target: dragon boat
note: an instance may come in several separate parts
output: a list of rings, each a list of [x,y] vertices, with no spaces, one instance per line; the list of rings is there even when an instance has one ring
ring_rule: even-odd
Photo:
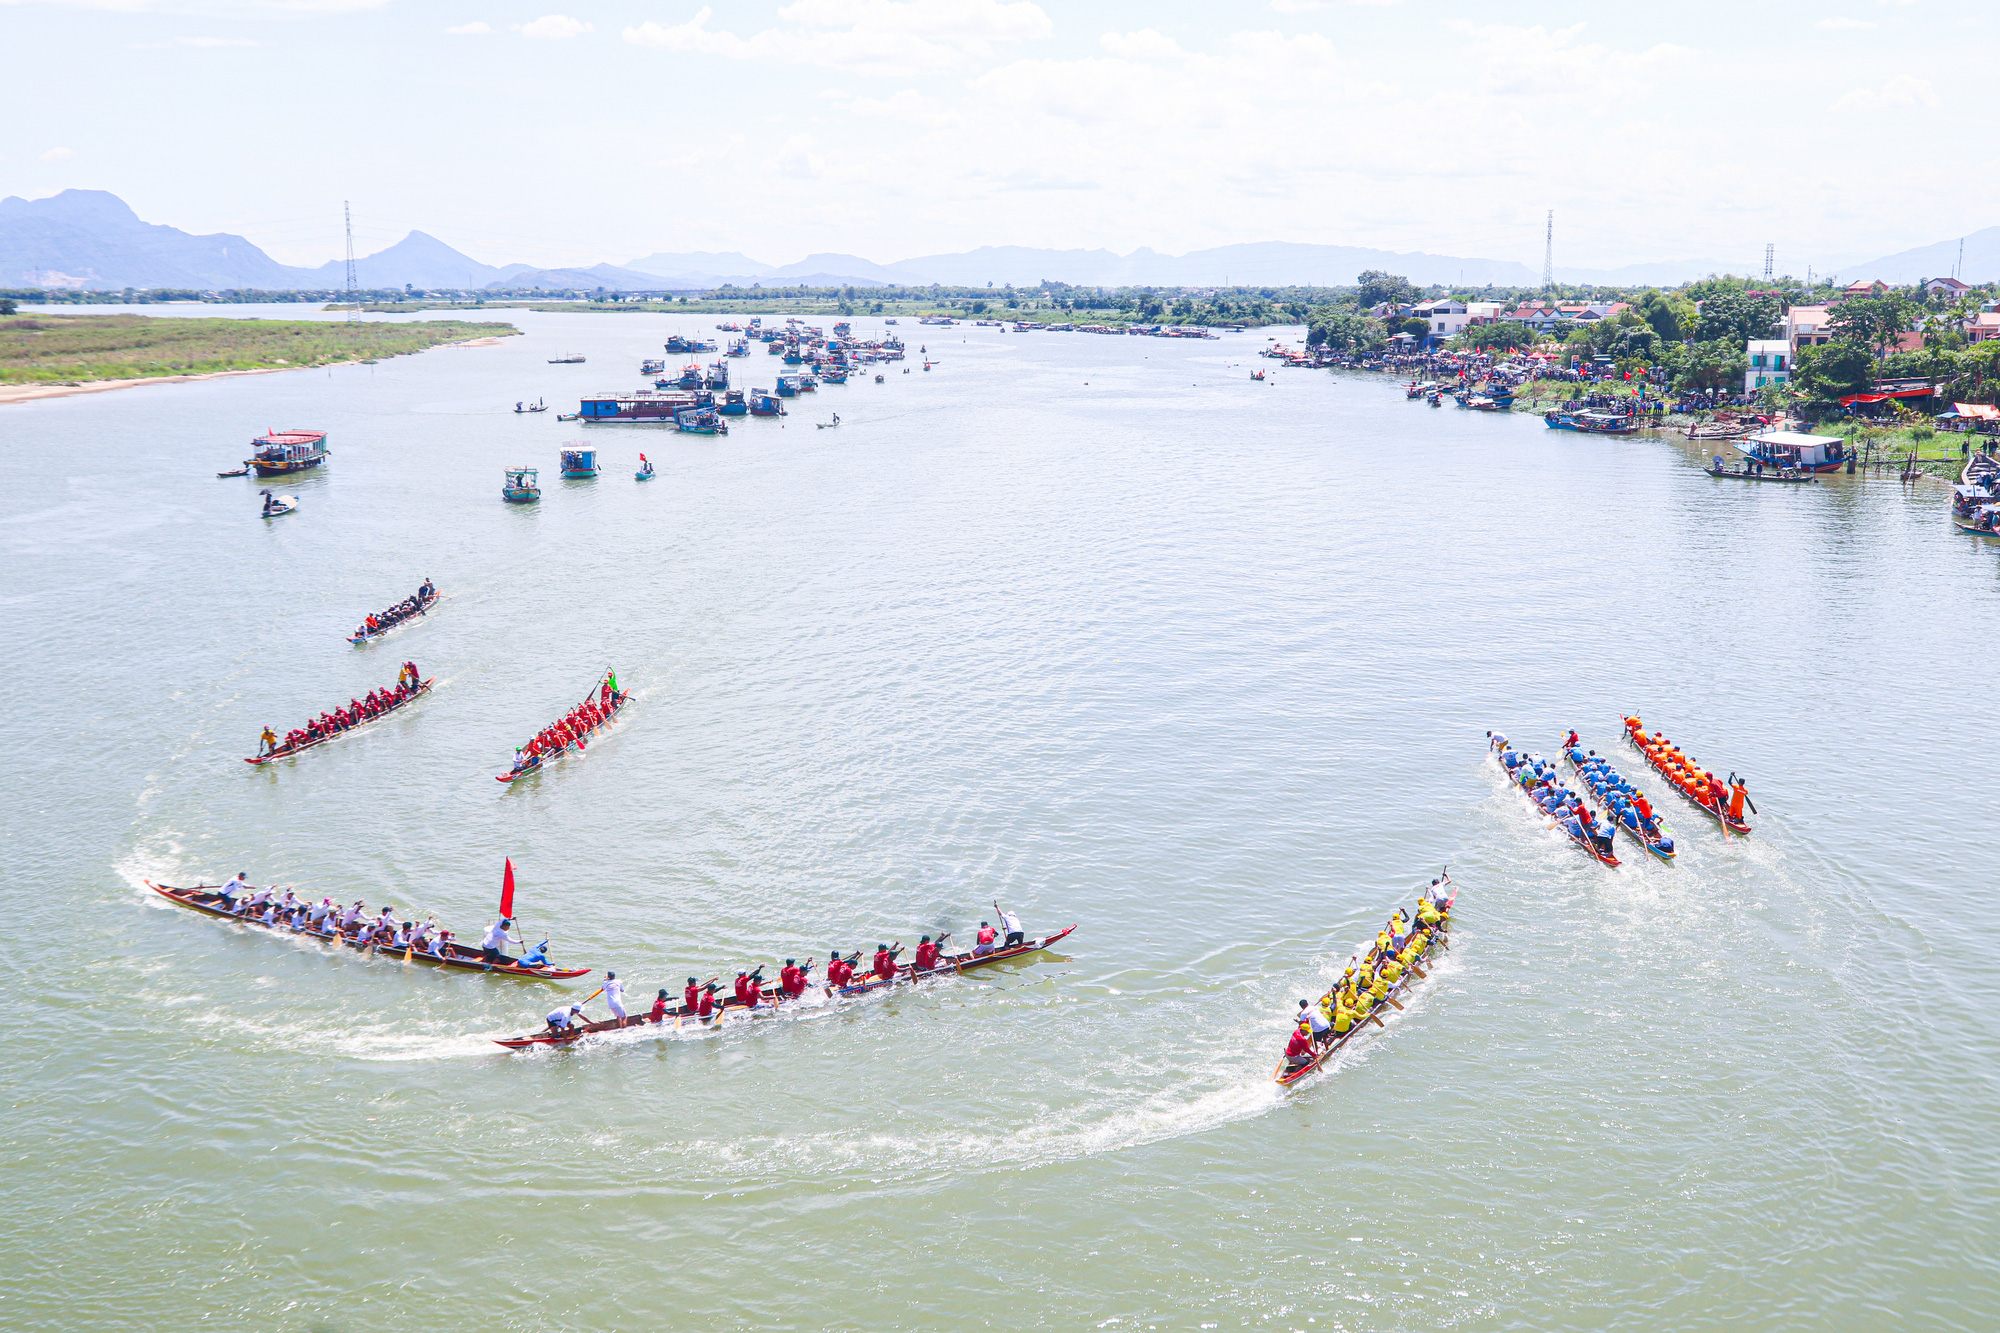
[[[1588,834],[1580,836],[1571,832],[1543,806],[1530,789],[1529,778],[1533,776],[1534,766],[1543,762],[1536,755],[1522,754],[1516,768],[1508,769],[1501,754],[1508,748],[1504,737],[1493,735],[1488,748],[1506,774],[1511,785],[1524,796],[1539,813],[1581,850],[1605,866],[1615,868],[1622,864],[1613,851],[1598,846]],[[1551,775],[1548,780],[1560,788],[1560,781]],[[1547,766],[1549,773],[1553,774],[1553,766]]]
[[[947,975],[958,975],[975,968],[1013,959],[1048,948],[1078,927],[1074,924],[1054,934],[976,956],[971,952],[942,957],[936,966],[922,970],[903,964],[894,979],[873,976],[856,977],[852,984],[836,988],[817,983],[808,988],[830,996],[854,996]],[[679,1030],[688,1020],[702,1021],[685,1002],[665,1008],[657,1021],[648,1014],[577,1024],[562,1033],[542,1032],[494,1040],[496,1044],[514,1050],[573,1045],[584,1037],[627,1029],[653,1027],[662,1031]],[[801,999],[776,989],[761,996],[770,1005],[746,1012],[745,1004],[734,996],[719,997],[712,1017],[706,1021],[712,1025],[732,1014],[748,1017],[768,1017]],[[716,986],[719,977],[702,984],[706,988]],[[761,984],[762,966],[753,974]]]
[[[629,699],[629,692],[618,690],[614,671],[607,674],[586,698],[585,704],[602,696],[602,687],[608,683],[611,687],[610,703],[600,720],[560,746],[530,756],[527,762],[507,773],[495,775],[496,780],[504,784],[514,782],[542,769],[546,764],[573,750],[582,751],[588,738],[609,725]]]
[[[1378,1007],[1373,1007],[1344,1034],[1333,1035],[1322,1045],[1316,1046],[1309,1061],[1295,1068],[1282,1059],[1274,1073],[1274,1081],[1285,1087],[1293,1086],[1312,1074],[1361,1033],[1370,1022],[1379,1027],[1385,1026]],[[1457,895],[1455,887],[1447,897],[1431,899],[1445,916],[1433,931],[1431,938],[1418,962],[1428,961],[1441,945],[1448,950],[1449,913]],[[1412,964],[1386,992],[1383,1002],[1400,1010],[1399,998],[1413,985],[1427,976],[1420,966]],[[1428,888],[1419,898],[1430,895]],[[1372,945],[1369,952],[1372,959],[1374,949]],[[1447,874],[1443,883],[1450,884]]]
[[[1651,854],[1662,861],[1671,862],[1677,857],[1670,831],[1662,820],[1655,818],[1656,833],[1649,837],[1641,824],[1626,822],[1618,806],[1629,802],[1641,793],[1624,779],[1606,759],[1577,745],[1565,747],[1564,757],[1581,781],[1597,798],[1606,815],[1607,821],[1640,843]]]
[[[295,744],[282,744],[267,754],[244,758],[244,762],[253,765],[261,765],[298,754],[349,735],[391,715],[429,692],[434,682],[434,677],[421,680],[415,689],[407,693],[398,693],[393,700],[379,709],[375,715],[365,718],[346,727],[331,731]]]
[[[1752,828],[1738,816],[1733,816],[1720,798],[1709,794],[1703,772],[1676,747],[1658,737],[1645,732],[1638,716],[1629,716],[1624,719],[1626,738],[1664,778],[1685,798],[1729,832],[1748,835]]]
[[[349,637],[349,643],[359,646],[378,640],[394,630],[425,616],[440,600],[440,595],[433,590],[426,592],[420,591],[413,608],[399,612],[397,608],[391,608],[377,615],[378,626],[372,631],[363,628],[361,633]]]
[[[589,974],[589,968],[528,967],[518,963],[486,963],[480,949],[447,941],[439,954],[416,948],[363,943],[338,932],[307,929],[295,930],[284,924],[268,923],[230,911],[218,886],[175,887],[144,881],[149,888],[174,903],[205,914],[280,935],[301,937],[341,945],[369,955],[407,962],[438,965],[448,969],[467,970],[528,979],[550,981],[574,979]]]

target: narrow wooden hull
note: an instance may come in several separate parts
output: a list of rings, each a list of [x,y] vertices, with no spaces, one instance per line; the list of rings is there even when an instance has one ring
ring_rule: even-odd
[[[1615,854],[1602,851],[1587,836],[1579,837],[1571,834],[1558,823],[1555,827],[1575,845],[1593,859],[1608,867],[1615,868],[1622,864]],[[1538,815],[1545,819],[1550,818],[1517,778],[1501,765],[1503,773],[1512,787],[1527,800]],[[1498,750],[1490,750],[1498,764]]]
[[[1630,728],[1626,726],[1625,735],[1628,742],[1663,779],[1689,803],[1714,820],[1728,832],[1746,835],[1752,831],[1751,826],[1739,819],[1731,819],[1727,812],[1716,804],[1705,802],[1696,798],[1680,785],[1666,769],[1656,761],[1650,752],[1636,741]]]
[[[496,781],[508,784],[540,771],[551,762],[579,747],[573,742],[540,757],[534,762],[519,769],[506,774],[496,775]],[[618,700],[605,719],[588,730],[581,739],[586,740],[613,722],[629,701],[629,693],[624,693]]]
[[[1274,1073],[1274,1081],[1285,1087],[1294,1086],[1315,1072],[1370,1025],[1370,1018],[1364,1018],[1344,1034],[1338,1035],[1316,1050],[1311,1060],[1301,1066],[1292,1066],[1286,1061],[1281,1061]],[[1388,990],[1388,997],[1400,999],[1418,979],[1414,971],[1406,971],[1403,977]],[[1421,960],[1426,963],[1433,957],[1439,944],[1449,933],[1448,926],[1435,933]],[[1455,901],[1456,891],[1446,901],[1446,911]],[[1379,1014],[1383,1005],[1370,1010],[1371,1016]]]
[[[430,690],[435,677],[423,680],[413,694],[394,703],[374,717],[340,731],[311,740],[292,748],[282,748],[272,754],[246,758],[244,762],[254,765],[262,765],[279,759],[288,758],[352,734],[394,714]]]
[[[589,974],[591,969],[531,968],[515,964],[486,964],[476,951],[454,944],[443,957],[408,948],[383,947],[360,943],[334,932],[305,930],[301,931],[236,915],[223,906],[216,886],[171,887],[144,881],[150,889],[177,904],[204,914],[282,936],[294,936],[332,943],[391,960],[437,965],[447,969],[473,971],[532,980],[551,981],[569,980]]]

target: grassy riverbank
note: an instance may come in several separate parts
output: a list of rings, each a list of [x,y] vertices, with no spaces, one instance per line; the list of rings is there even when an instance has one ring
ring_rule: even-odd
[[[412,324],[358,323],[149,317],[141,315],[39,315],[0,319],[0,385],[50,385],[304,367],[404,355],[443,344],[519,333],[509,324],[433,320]]]

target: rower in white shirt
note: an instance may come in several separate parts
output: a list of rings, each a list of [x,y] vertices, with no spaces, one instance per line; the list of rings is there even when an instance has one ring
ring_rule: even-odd
[[[323,897],[320,903],[313,906],[308,915],[311,929],[317,932],[324,932],[327,927],[327,919],[337,911],[329,897]]]
[[[1008,909],[1000,909],[999,913],[1004,933],[1003,947],[1022,944],[1024,940],[1024,931],[1020,919]]]
[[[247,882],[247,872],[238,871],[237,875],[219,888],[218,893],[224,901],[224,905],[233,909],[236,904],[236,898],[240,895],[245,895],[254,891],[254,887]]]
[[[338,924],[341,931],[345,932],[352,931],[362,920],[364,913],[364,904],[362,900],[357,900],[346,912],[340,916]]]
[[[512,963],[511,959],[506,956],[505,949],[510,940],[509,931],[512,925],[511,919],[503,917],[491,926],[482,939],[482,948],[485,962],[491,965]]]
[[[612,1013],[621,1023],[626,1019],[627,1015],[624,1003],[625,983],[619,980],[615,972],[607,972],[603,990],[603,996]]]

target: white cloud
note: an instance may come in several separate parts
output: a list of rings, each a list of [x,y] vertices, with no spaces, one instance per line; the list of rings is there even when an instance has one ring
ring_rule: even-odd
[[[826,163],[815,152],[816,142],[810,135],[794,134],[787,139],[776,155],[776,166],[781,173],[797,179],[816,179],[823,175]]]
[[[494,31],[490,25],[483,21],[475,21],[465,24],[449,27],[444,31],[449,35],[485,35],[490,34]]]
[[[542,17],[524,25],[518,25],[518,30],[525,38],[553,40],[569,39],[594,30],[591,24],[563,15],[557,14]]]
[[[1183,58],[1188,54],[1177,42],[1154,29],[1143,29],[1132,33],[1106,32],[1099,37],[1099,45],[1109,55],[1123,59],[1134,60]]]
[[[1851,91],[1835,102],[1835,110],[1877,111],[1901,108],[1938,108],[1942,103],[1930,81],[1910,75],[1898,75],[1879,88],[1859,88]]]
[[[1328,0],[1270,0],[1269,7],[1277,13],[1291,15],[1327,9],[1331,7]]]
[[[47,163],[54,163],[72,160],[77,156],[73,149],[65,147],[56,147],[49,150],[40,155],[40,160]]]
[[[1846,17],[1831,17],[1817,21],[1814,26],[1818,29],[1828,31],[1855,30],[1870,30],[1877,27],[1877,23]]]
[[[625,42],[680,53],[820,66],[862,73],[897,74],[948,69],[973,56],[991,56],[997,44],[1048,37],[1053,26],[1038,5],[1022,0],[799,0],[777,11],[788,27],[764,29],[748,37],[708,27],[715,11],[705,5],[684,23],[668,25],[649,20],[621,31]]]

